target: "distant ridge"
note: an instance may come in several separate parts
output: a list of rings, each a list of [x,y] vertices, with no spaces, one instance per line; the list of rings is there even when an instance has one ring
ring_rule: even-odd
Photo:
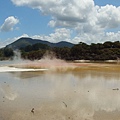
[[[23,47],[25,47],[29,45],[32,45],[38,43],[45,44],[51,47],[69,47],[70,48],[74,46],[75,45],[69,42],[63,41],[56,43],[52,43],[47,41],[36,39],[34,39],[26,37],[23,37],[10,44],[5,47],[11,48],[15,50],[15,49],[19,49]]]

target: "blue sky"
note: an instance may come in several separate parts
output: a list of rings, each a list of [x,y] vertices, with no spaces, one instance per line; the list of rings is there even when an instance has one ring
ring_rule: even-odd
[[[54,0],[44,0],[46,1],[40,0],[1,0],[0,3],[0,47],[2,47],[16,40],[21,37],[30,37],[32,38],[46,40],[51,42],[68,41],[74,43],[84,42],[89,44],[92,43],[102,42],[109,41],[114,41],[119,40],[120,36],[120,1],[116,0],[68,0]]]

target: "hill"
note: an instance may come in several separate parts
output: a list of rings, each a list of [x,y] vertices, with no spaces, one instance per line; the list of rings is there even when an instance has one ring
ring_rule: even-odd
[[[74,44],[64,41],[63,41],[56,43],[52,43],[50,42],[37,39],[28,38],[24,37],[21,38],[10,44],[5,47],[11,48],[15,50],[16,49],[20,49],[21,47],[25,47],[29,45],[33,45],[37,43],[45,44],[51,47],[69,47],[70,48],[74,46]]]

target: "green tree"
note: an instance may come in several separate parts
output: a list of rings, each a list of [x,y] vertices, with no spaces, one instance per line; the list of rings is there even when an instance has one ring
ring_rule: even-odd
[[[14,56],[14,53],[12,49],[11,48],[7,48],[7,47],[3,49],[4,56],[6,57],[10,57]]]

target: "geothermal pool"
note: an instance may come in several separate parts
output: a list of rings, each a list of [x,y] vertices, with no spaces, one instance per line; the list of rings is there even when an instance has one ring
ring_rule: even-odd
[[[61,70],[56,69],[38,70],[40,69],[19,68],[7,66],[4,63],[0,68],[0,120],[114,120],[120,120],[120,70],[119,72],[120,65],[108,65],[98,64],[93,65],[89,64],[84,66],[80,64],[77,69],[75,68],[78,64],[71,69],[67,69],[63,70],[63,67]]]

